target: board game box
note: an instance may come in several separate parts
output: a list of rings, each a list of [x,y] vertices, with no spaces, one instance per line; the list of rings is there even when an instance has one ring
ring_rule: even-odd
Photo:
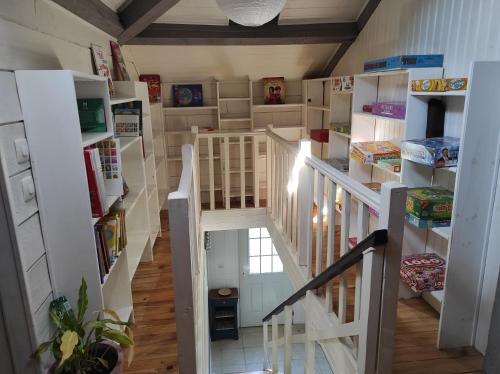
[[[400,148],[390,142],[386,141],[376,141],[372,142],[368,142],[352,143],[351,148],[351,157],[356,160],[366,164],[375,163],[383,159],[396,159],[400,158]]]
[[[372,108],[372,112],[373,114],[385,117],[397,119],[405,119],[406,109],[406,104],[403,102],[376,102],[378,103],[373,103]]]
[[[399,69],[418,68],[441,67],[443,66],[444,55],[399,55],[397,56],[387,57],[379,59],[368,61],[364,63],[364,72],[373,72],[390,70]]]
[[[399,173],[401,170],[401,159],[390,159],[386,160],[379,160],[377,164],[382,168],[393,172]]]
[[[421,164],[438,168],[456,166],[458,161],[460,142],[459,138],[447,137],[438,137],[436,138],[432,138],[417,140],[413,140],[403,141],[401,145],[401,158],[409,160]]]
[[[107,130],[103,99],[99,98],[92,98],[88,99],[77,99],[77,104],[79,116],[81,131],[84,132],[106,132]]]
[[[265,104],[275,105],[276,104],[285,104],[285,82],[284,77],[271,77],[269,78],[263,78],[264,96],[264,100]]]
[[[451,219],[422,219],[415,216],[411,214],[406,214],[406,221],[413,226],[414,226],[418,228],[424,228],[445,227],[449,227],[451,223]]]
[[[402,258],[400,268],[400,277],[403,282],[415,292],[427,292],[439,290],[442,290],[444,286],[446,266],[446,261],[434,253],[420,253],[406,256]]]
[[[449,220],[451,219],[453,204],[453,192],[439,187],[425,187],[423,188],[417,188],[409,189],[407,193],[406,206],[406,212],[420,219],[430,219]]]

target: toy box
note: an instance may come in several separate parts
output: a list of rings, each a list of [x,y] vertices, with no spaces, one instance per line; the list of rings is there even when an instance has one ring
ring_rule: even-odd
[[[406,107],[405,102],[379,102],[377,103],[373,103],[372,108],[372,113],[376,115],[397,119],[405,119]]]
[[[421,80],[412,80],[411,84],[412,90],[412,91],[417,92],[423,92],[421,91],[430,92],[443,92],[445,91],[444,80],[442,79],[423,79]]]
[[[107,132],[106,122],[103,99],[95,98],[91,98],[89,99],[77,99],[77,104],[79,116],[81,131],[84,132]]]
[[[352,143],[351,152],[351,157],[356,160],[366,164],[370,163],[374,163],[380,160],[385,159],[396,159],[400,158],[400,148],[390,142],[386,141],[376,141],[372,142],[368,142]]]
[[[285,82],[284,77],[271,77],[269,78],[263,78],[264,96],[264,100],[265,104],[269,104],[273,105],[280,104],[285,104]]]
[[[202,84],[182,84],[180,85],[172,85],[173,95],[173,107],[196,107],[203,106]]]
[[[393,172],[399,173],[401,170],[401,159],[390,159],[386,160],[379,160],[377,164],[382,168]]]
[[[365,62],[364,67],[364,72],[373,72],[397,69],[418,68],[439,67],[443,67],[443,55],[398,55],[400,56],[395,56],[378,59]]]
[[[329,129],[333,131],[345,134],[350,134],[351,132],[351,128],[350,124],[331,123],[329,125]]]
[[[451,219],[422,219],[415,216],[411,214],[406,214],[406,219],[407,223],[418,228],[424,228],[445,227],[449,227],[451,223]]]
[[[321,143],[328,143],[329,141],[329,130],[327,129],[311,129],[310,132],[310,138],[314,140]]]
[[[425,187],[423,188],[419,188],[409,189],[407,193],[406,206],[406,212],[420,219],[433,219],[447,220],[451,219],[453,203],[453,192],[439,187]]]
[[[444,87],[446,91],[451,91],[466,90],[467,88],[468,79],[466,78],[449,78],[443,80],[444,82]]]
[[[415,292],[429,292],[443,289],[444,285],[446,266],[446,261],[434,253],[423,253],[421,254],[410,255],[402,258],[400,268],[400,279],[406,284]]]
[[[459,138],[447,137],[438,137],[436,138],[432,138],[417,140],[413,140],[403,141],[401,144],[401,154],[402,158],[421,164],[438,168],[456,166],[458,161],[460,142]]]

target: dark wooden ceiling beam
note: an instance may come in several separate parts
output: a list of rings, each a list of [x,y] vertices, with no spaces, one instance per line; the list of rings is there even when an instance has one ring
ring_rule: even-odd
[[[126,42],[140,33],[181,0],[131,0],[118,14],[119,18],[124,29],[124,31],[119,35],[118,40],[121,44],[125,44]]]
[[[272,45],[295,44],[325,44],[349,42],[354,40],[358,34],[356,22],[349,23],[333,23],[298,25],[278,25],[274,23],[269,23],[260,27],[248,27],[237,25],[224,26],[192,25],[153,23],[137,36],[124,44],[138,45]]]
[[[117,37],[123,32],[123,27],[117,14],[103,3],[99,0],[53,0],[53,1],[72,13],[112,36]]]

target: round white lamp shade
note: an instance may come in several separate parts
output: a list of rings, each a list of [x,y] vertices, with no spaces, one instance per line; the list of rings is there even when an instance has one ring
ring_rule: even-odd
[[[248,26],[255,27],[260,26],[274,19],[284,8],[286,0],[216,0],[219,7],[226,16],[234,22],[244,26]]]

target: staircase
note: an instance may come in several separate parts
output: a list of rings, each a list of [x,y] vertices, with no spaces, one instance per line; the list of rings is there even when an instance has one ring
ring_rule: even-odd
[[[379,194],[310,154],[310,143],[306,139],[296,143],[285,140],[270,128],[265,133],[243,134],[240,138],[240,159],[245,159],[244,136],[253,137],[253,158],[259,158],[261,137],[266,138],[266,174],[261,172],[258,162],[254,162],[254,177],[265,175],[265,189],[261,192],[259,177],[254,180],[254,200],[252,209],[245,205],[245,169],[240,168],[240,204],[236,210],[226,195],[222,211],[214,199],[213,156],[211,150],[211,137],[235,137],[239,134],[195,134],[194,146],[183,145],[183,169],[178,191],[169,195],[169,214],[179,225],[178,230],[171,230],[172,255],[179,261],[181,271],[174,271],[174,283],[186,292],[176,302],[177,323],[184,332],[178,339],[180,354],[187,359],[180,361],[180,372],[209,372],[209,347],[207,309],[204,237],[205,231],[241,229],[266,226],[296,292],[263,319],[263,373],[279,373],[278,348],[284,347],[283,374],[292,374],[292,344],[305,344],[305,374],[319,373],[315,369],[315,344],[320,345],[334,373],[363,374],[383,374],[391,372],[395,329],[406,194],[406,188],[395,182],[384,183]],[[199,146],[199,139],[208,136],[209,205],[207,210],[202,210]],[[292,306],[300,302],[305,310],[305,334],[292,334]],[[284,318],[284,336],[278,336],[278,317],[282,313]],[[228,191],[234,187],[226,169],[224,182]],[[194,362],[197,369],[190,368]]]

